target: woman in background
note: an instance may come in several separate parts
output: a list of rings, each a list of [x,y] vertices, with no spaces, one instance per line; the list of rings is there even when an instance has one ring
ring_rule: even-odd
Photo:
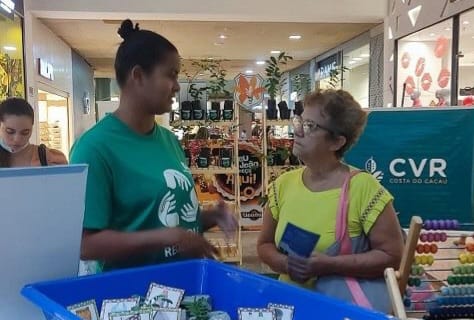
[[[63,153],[57,150],[50,149],[43,145],[34,145],[29,142],[32,134],[34,122],[34,113],[33,109],[29,103],[23,99],[19,98],[10,98],[0,103],[0,167],[26,167],[33,166],[62,165],[67,164],[67,160]]]

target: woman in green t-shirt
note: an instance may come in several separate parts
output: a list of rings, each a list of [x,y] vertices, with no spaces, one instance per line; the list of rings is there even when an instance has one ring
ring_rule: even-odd
[[[350,94],[342,90],[321,90],[306,96],[303,115],[294,117],[294,145],[293,152],[304,163],[306,167],[283,174],[268,188],[269,202],[265,211],[263,227],[258,242],[258,252],[261,259],[280,275],[281,280],[297,284],[331,296],[386,312],[391,309],[383,276],[386,267],[398,268],[403,248],[401,230],[392,204],[393,198],[370,173],[362,173],[342,162],[343,155],[358,139],[366,123],[366,114]]]
[[[178,76],[180,69],[180,58],[176,47],[165,38],[151,31],[141,30],[127,19],[122,24],[118,32],[123,39],[117,51],[115,62],[116,79],[121,89],[121,97],[118,109],[103,119],[76,142],[71,152],[71,163],[85,163],[89,165],[81,254],[83,260],[99,261],[101,271],[146,265],[186,258],[212,257],[216,252],[209,242],[204,239],[202,232],[217,225],[230,236],[238,226],[235,217],[227,209],[226,205],[222,203],[212,210],[201,213],[194,185],[194,181],[179,142],[173,133],[155,123],[155,116],[170,112],[174,96],[179,91]]]

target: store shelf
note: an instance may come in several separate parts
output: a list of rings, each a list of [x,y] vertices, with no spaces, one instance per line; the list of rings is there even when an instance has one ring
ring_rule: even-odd
[[[211,168],[191,168],[191,173],[194,175],[201,175],[211,174],[209,175],[216,174],[233,174],[238,172],[237,168],[235,167],[229,168],[209,167]]]
[[[178,120],[180,121],[174,121],[170,124],[172,127],[183,126],[204,126],[215,127],[228,126],[232,126],[236,125],[234,120],[228,121],[221,121],[201,120],[182,120],[184,121]]]
[[[266,123],[267,126],[291,126],[292,124],[292,120],[290,119],[287,119],[283,120],[267,120]]]

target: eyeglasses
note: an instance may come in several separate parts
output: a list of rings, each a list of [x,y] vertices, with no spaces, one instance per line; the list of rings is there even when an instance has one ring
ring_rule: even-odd
[[[299,116],[295,116],[292,120],[294,129],[296,134],[297,133],[307,135],[319,129],[325,130],[326,131],[334,135],[341,135],[341,134],[331,129],[321,125],[311,120],[304,120]]]

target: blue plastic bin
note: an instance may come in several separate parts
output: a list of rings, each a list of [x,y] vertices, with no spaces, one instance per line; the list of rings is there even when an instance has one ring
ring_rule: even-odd
[[[295,306],[294,320],[322,319],[327,320],[371,320],[390,319],[386,315],[341,302],[336,300],[231,266],[209,260],[192,260],[143,268],[125,270],[78,278],[39,283],[23,287],[22,293],[25,297],[42,309],[47,319],[68,319],[75,320],[80,319],[68,311],[66,306],[89,300],[95,299],[100,310],[103,299],[124,298],[134,295],[145,295],[151,282],[159,283],[165,285],[185,289],[187,295],[200,294],[209,294],[212,298],[214,309],[228,312],[234,320],[238,319],[237,311],[238,307],[266,307],[268,303],[286,304]]]

